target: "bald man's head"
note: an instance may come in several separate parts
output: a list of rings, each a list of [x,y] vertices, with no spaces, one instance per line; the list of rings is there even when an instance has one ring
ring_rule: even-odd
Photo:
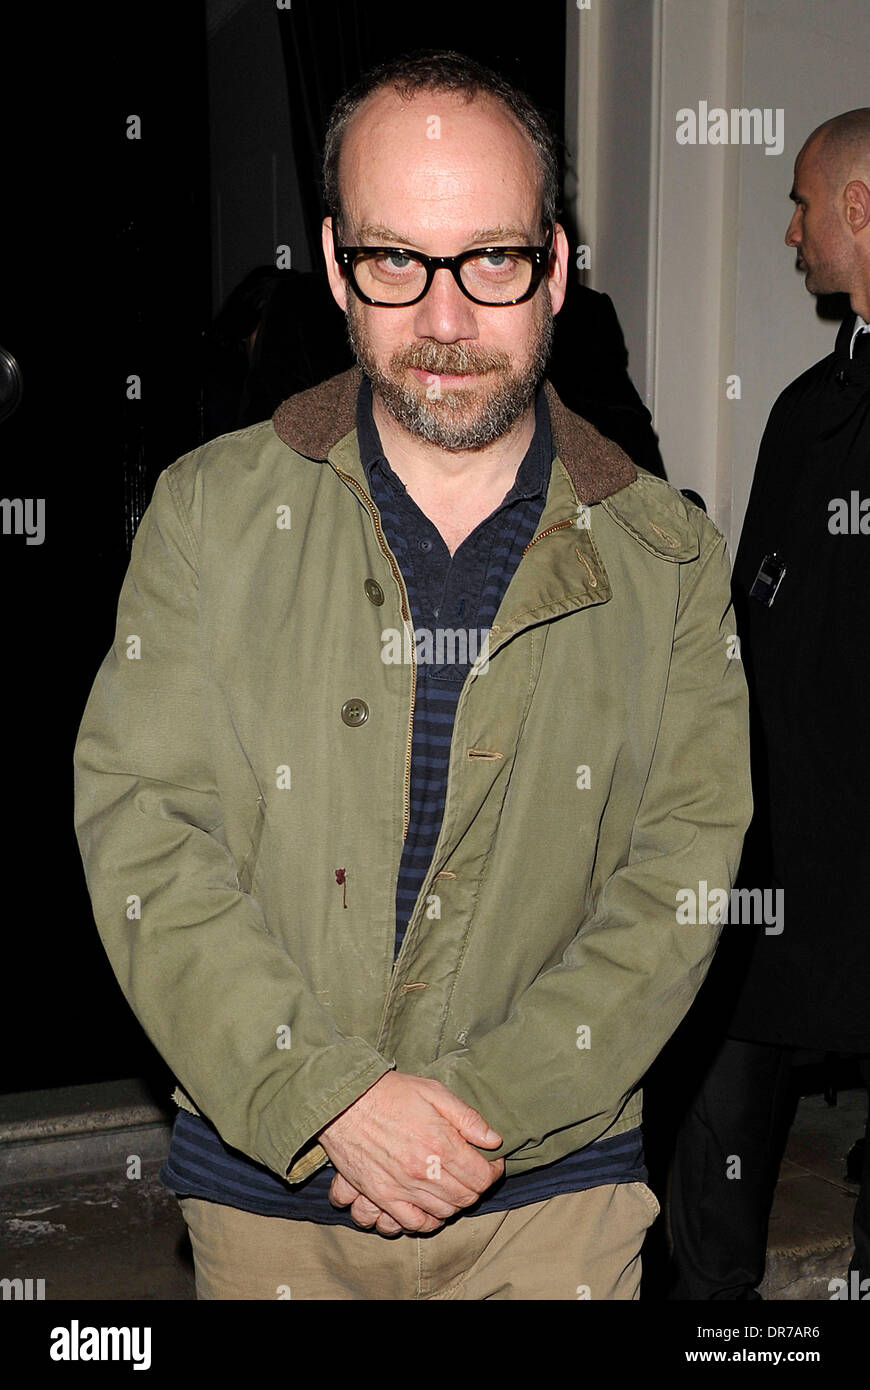
[[[797,269],[806,272],[806,288],[813,294],[847,293],[854,311],[866,320],[870,314],[870,108],[857,108],[826,121],[812,132],[797,157],[791,196],[796,206],[786,233],[785,243],[797,251]]]
[[[832,192],[839,193],[851,181],[857,179],[870,185],[870,106],[846,112],[828,120],[814,130],[805,143],[802,152],[812,153],[817,159]]]

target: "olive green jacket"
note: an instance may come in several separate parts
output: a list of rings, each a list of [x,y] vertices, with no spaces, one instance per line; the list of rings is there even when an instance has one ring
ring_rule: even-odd
[[[505,593],[485,651],[465,682],[455,714],[443,826],[398,958],[394,963],[396,882],[408,817],[415,664],[384,661],[386,633],[410,622],[407,595],[361,466],[354,423],[357,369],[285,401],[273,419],[207,443],[163,471],[139,528],[119,603],[115,640],[96,677],[76,743],[76,828],[97,924],[118,981],[144,1029],[179,1081],[178,1102],[209,1117],[225,1141],[295,1183],[327,1161],[316,1134],[392,1067],[443,1081],[501,1133],[507,1172],[525,1171],[640,1123],[640,1079],[688,1009],[710,963],[720,926],[678,924],[679,890],[731,886],[751,811],[746,685],[734,648],[726,541],[706,516],[565,408],[547,384],[556,451],[544,512]]]

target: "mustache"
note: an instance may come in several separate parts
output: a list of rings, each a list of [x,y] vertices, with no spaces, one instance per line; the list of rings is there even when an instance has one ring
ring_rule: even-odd
[[[509,370],[510,366],[510,356],[505,352],[467,347],[461,343],[445,344],[429,341],[412,345],[397,352],[391,360],[391,367],[395,370],[411,367],[434,374],[460,375]]]

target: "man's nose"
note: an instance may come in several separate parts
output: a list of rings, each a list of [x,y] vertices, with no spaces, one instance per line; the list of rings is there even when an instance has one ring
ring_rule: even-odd
[[[474,304],[463,293],[449,270],[440,266],[435,272],[428,293],[415,309],[414,330],[417,336],[447,342],[479,336]]]
[[[785,236],[785,244],[790,247],[798,247],[800,240],[800,209],[796,208],[790,220]]]

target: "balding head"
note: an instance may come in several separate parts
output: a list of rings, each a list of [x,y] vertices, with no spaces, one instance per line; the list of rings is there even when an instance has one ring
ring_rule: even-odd
[[[488,97],[525,136],[536,160],[540,182],[541,222],[545,227],[555,223],[558,195],[558,172],[556,142],[547,117],[524,92],[513,86],[498,74],[463,54],[447,50],[423,50],[386,61],[363,75],[355,85],[342,95],[331,112],[325,138],[323,172],[324,195],[330,213],[340,222],[344,210],[339,170],[345,134],[358,112],[376,96],[399,96],[405,103],[424,96],[431,102],[438,97],[463,97],[466,103]]]
[[[802,153],[811,151],[819,162],[833,193],[839,193],[851,181],[860,180],[870,186],[870,106],[846,112],[828,120],[814,130],[805,143]]]
[[[847,293],[854,311],[870,321],[870,108],[857,108],[826,121],[810,134],[797,158],[791,196],[796,206],[786,234],[786,244],[797,250],[797,268],[806,272],[806,287],[813,294]]]

